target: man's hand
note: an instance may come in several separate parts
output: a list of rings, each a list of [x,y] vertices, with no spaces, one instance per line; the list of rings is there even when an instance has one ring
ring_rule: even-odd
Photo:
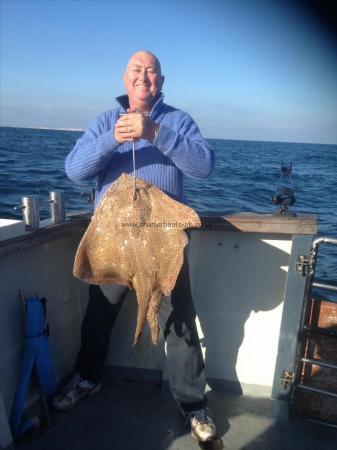
[[[120,143],[142,139],[150,140],[152,143],[155,138],[155,134],[159,127],[159,125],[152,121],[146,116],[139,112],[130,112],[121,116],[115,125],[114,132],[114,136],[116,140]]]

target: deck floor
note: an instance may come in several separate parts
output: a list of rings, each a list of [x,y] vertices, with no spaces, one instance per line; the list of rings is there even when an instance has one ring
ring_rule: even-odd
[[[198,442],[191,437],[168,389],[156,385],[112,380],[105,375],[100,393],[84,399],[74,409],[64,412],[55,412],[52,416],[52,425],[38,438],[23,438],[14,445],[17,450],[168,450],[191,450],[200,448]],[[267,399],[261,399],[240,396],[230,393],[212,391],[208,393],[209,405],[216,421],[218,433],[226,450],[336,450],[337,430],[297,419],[278,421],[271,414],[271,402]],[[218,444],[207,448],[219,448]]]

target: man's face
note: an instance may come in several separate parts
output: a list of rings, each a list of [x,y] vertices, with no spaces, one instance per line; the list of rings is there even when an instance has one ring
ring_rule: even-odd
[[[135,102],[148,104],[152,106],[162,87],[165,78],[161,75],[160,68],[156,60],[152,55],[145,52],[139,52],[131,57],[124,75],[124,82],[126,91],[129,97],[130,104]]]

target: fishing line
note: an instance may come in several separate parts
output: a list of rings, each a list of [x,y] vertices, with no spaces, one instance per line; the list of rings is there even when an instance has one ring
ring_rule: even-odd
[[[132,144],[132,151],[133,167],[133,171],[134,187],[133,200],[136,200],[136,192],[137,188],[136,183],[136,167],[135,148],[135,139],[133,139]],[[141,114],[146,117],[149,117],[149,113],[143,113],[135,109],[135,112],[137,112]]]
[[[134,187],[133,200],[136,200],[136,169],[135,152],[135,140],[133,140],[132,143],[132,148],[133,166],[133,171]]]

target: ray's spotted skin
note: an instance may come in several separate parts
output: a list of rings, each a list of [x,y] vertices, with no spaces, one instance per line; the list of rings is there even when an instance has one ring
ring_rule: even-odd
[[[150,327],[153,344],[158,343],[159,331],[157,316],[162,296],[168,296],[174,287],[183,262],[183,252],[188,240],[185,228],[197,228],[201,225],[199,217],[193,209],[172,199],[158,188],[137,178],[136,196],[134,200],[134,178],[126,174],[122,174],[105,194],[95,212],[91,222],[81,241],[76,254],[74,266],[74,275],[85,282],[95,284],[123,284],[136,291],[138,311],[134,344],[137,342],[147,319]]]

